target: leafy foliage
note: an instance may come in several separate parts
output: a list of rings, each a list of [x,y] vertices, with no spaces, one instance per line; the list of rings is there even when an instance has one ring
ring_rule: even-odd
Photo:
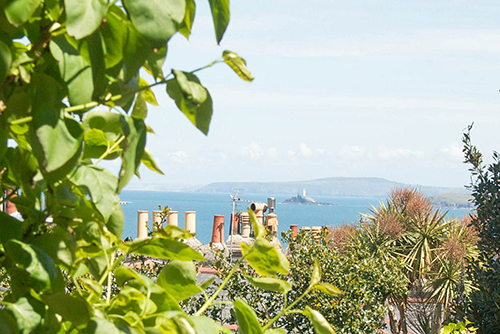
[[[228,332],[219,323],[204,316],[238,266],[209,298],[205,291],[210,282],[197,285],[194,261],[203,261],[204,257],[181,241],[193,235],[172,225],[157,230],[147,239],[125,242],[121,240],[125,215],[119,206],[119,193],[143,164],[154,171],[162,173],[145,147],[148,134],[153,131],[147,124],[147,104],[158,105],[151,87],[163,84],[179,108],[199,130],[207,135],[213,109],[210,95],[194,72],[225,61],[240,77],[250,82],[253,78],[243,59],[233,52],[225,51],[220,58],[204,67],[190,72],[172,70],[164,76],[163,68],[170,38],[179,31],[188,38],[193,23],[196,5],[193,0],[150,1],[63,0],[0,1],[0,190],[8,195],[1,202],[12,201],[22,215],[22,222],[0,211],[0,271],[2,280],[0,316],[0,332],[5,333],[208,333]],[[264,237],[258,237],[255,244],[248,247],[240,263],[247,257],[250,264],[268,277],[255,279],[255,285],[286,292],[290,287],[277,281],[276,273],[287,273],[288,261],[275,250]],[[241,333],[264,332],[278,319],[271,319],[261,326],[253,311],[242,302],[235,302]],[[229,1],[210,1],[217,41],[221,40],[229,21]],[[168,261],[161,267],[154,265],[150,269],[125,267],[123,260],[134,256],[148,256]],[[179,303],[200,292],[207,298],[191,317],[182,310]],[[116,160],[122,165],[117,176],[99,165],[101,160]],[[314,310],[307,310],[311,320],[323,331],[332,331]],[[149,73],[149,81],[139,76]],[[158,273],[156,283],[150,278]]]
[[[476,207],[476,214],[471,217],[471,224],[477,231],[479,239],[478,245],[480,253],[479,258],[467,266],[467,276],[478,289],[461,295],[456,300],[455,305],[459,319],[465,317],[474,323],[478,329],[478,333],[491,333],[500,331],[500,284],[500,264],[498,260],[500,252],[500,157],[497,152],[493,152],[493,162],[489,164],[483,163],[483,157],[479,150],[472,144],[470,134],[472,124],[463,137],[465,161],[470,166],[469,170],[473,176],[471,185],[473,200]]]

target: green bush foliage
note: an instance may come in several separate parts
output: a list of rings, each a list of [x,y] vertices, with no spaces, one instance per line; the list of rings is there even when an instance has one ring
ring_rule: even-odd
[[[228,282],[227,293],[221,301],[231,301],[240,298],[252,306],[261,320],[272,319],[278,315],[285,305],[293,304],[300,309],[308,307],[318,310],[334,328],[337,333],[376,333],[380,328],[384,328],[384,314],[387,310],[384,304],[389,295],[406,292],[406,280],[401,271],[401,262],[397,260],[388,260],[372,257],[361,244],[353,247],[347,252],[340,253],[324,233],[321,238],[315,240],[310,234],[302,233],[293,239],[289,233],[283,233],[284,241],[289,244],[288,256],[290,263],[290,270],[286,276],[279,275],[281,279],[287,281],[289,285],[275,285],[274,291],[259,294],[258,285],[253,281],[256,274],[252,268],[242,263],[238,271]],[[291,333],[313,333],[313,327],[304,315],[292,312],[280,318],[276,323],[277,327],[284,329]],[[220,279],[227,276],[232,267],[229,263],[229,259],[220,254],[214,265]],[[308,294],[309,282],[313,279],[315,262],[321,269],[323,282]],[[218,305],[208,310],[214,319],[223,318],[223,312],[229,312],[225,305]],[[200,298],[196,298],[190,302],[196,304],[200,302]]]
[[[478,244],[481,256],[467,267],[467,276],[477,289],[468,294],[461,295],[455,302],[455,307],[458,318],[465,317],[474,323],[474,326],[478,327],[478,333],[493,333],[500,332],[500,264],[499,259],[500,251],[500,157],[497,152],[493,152],[493,162],[489,164],[483,163],[483,157],[479,150],[472,144],[470,134],[472,124],[463,136],[465,162],[469,164],[472,177],[471,189],[472,189],[473,202],[476,207],[476,213],[471,216],[471,225],[477,230],[479,238]]]

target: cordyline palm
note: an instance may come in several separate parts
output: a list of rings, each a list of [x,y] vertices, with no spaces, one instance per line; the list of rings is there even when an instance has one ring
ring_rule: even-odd
[[[401,255],[405,257],[405,264],[409,279],[412,283],[418,278],[423,278],[425,272],[429,270],[436,257],[436,250],[438,250],[445,237],[445,233],[448,229],[449,221],[444,220],[446,213],[441,213],[438,209],[424,215],[418,219],[413,218],[405,219],[405,226],[406,232],[402,237],[400,241],[402,251]]]
[[[404,230],[402,222],[403,218],[400,211],[389,201],[385,204],[379,200],[380,208],[373,206],[370,210],[371,214],[362,214],[367,219],[368,223],[361,223],[361,231],[358,231],[357,239],[362,240],[373,255],[380,255],[386,260],[398,257],[401,250],[397,240],[404,234]]]
[[[466,280],[463,274],[464,266],[468,263],[473,262],[479,256],[479,251],[475,243],[477,238],[468,225],[455,219],[451,219],[448,224],[446,236],[441,248],[437,253],[437,260],[435,265],[438,269],[434,274],[431,283],[433,291],[429,299],[439,304],[444,304],[443,316],[445,319],[451,302],[454,298],[460,286],[462,286],[463,292],[467,294],[473,289],[472,282]]]

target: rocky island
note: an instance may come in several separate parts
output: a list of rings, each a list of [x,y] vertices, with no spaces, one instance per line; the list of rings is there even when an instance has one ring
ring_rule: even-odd
[[[324,203],[318,202],[315,200],[311,198],[306,196],[306,192],[304,188],[302,195],[298,194],[294,197],[287,199],[280,204],[290,204],[317,205],[328,206],[332,206],[335,204],[329,203]]]

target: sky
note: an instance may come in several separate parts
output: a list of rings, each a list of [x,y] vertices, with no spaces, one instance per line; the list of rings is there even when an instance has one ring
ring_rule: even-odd
[[[470,183],[470,175],[463,161],[461,137],[465,129],[473,122],[472,139],[489,162],[493,150],[500,150],[500,7],[496,1],[386,1],[370,0],[330,1],[232,0],[231,5],[231,21],[221,44],[217,45],[207,1],[198,1],[193,32],[189,41],[177,33],[170,42],[164,72],[174,69],[190,71],[209,63],[221,55],[224,50],[230,50],[245,58],[255,78],[252,83],[244,82],[224,63],[197,73],[202,83],[209,91],[214,102],[214,112],[208,136],[202,135],[176,107],[165,91],[165,86],[154,89],[160,107],[150,107],[147,122],[157,134],[148,136],[147,146],[165,175],[159,175],[141,166],[141,181],[133,178],[132,183],[204,185],[212,182],[231,181],[294,181],[330,177],[378,177],[409,184],[460,187]]]

